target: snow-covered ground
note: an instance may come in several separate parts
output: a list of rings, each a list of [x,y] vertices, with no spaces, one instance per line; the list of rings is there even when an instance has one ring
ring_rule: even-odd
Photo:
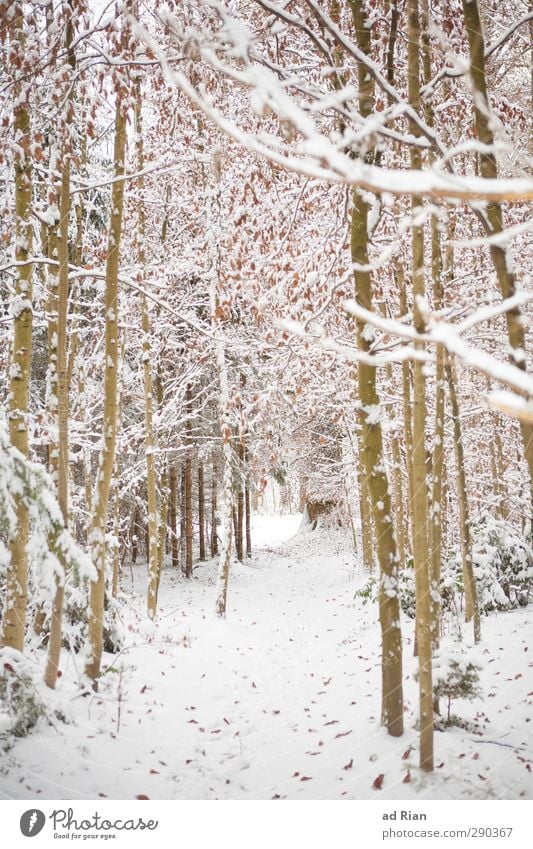
[[[105,656],[110,668],[98,694],[82,697],[76,683],[75,658],[66,655],[57,694],[52,696],[70,717],[70,724],[41,722],[32,734],[1,756],[0,793],[3,798],[34,798],[199,799],[532,798],[533,646],[529,652],[533,608],[495,614],[483,621],[483,698],[455,704],[453,710],[476,725],[468,731],[456,728],[436,733],[436,771],[430,776],[418,772],[415,661],[412,656],[413,623],[404,618],[406,731],[401,739],[390,738],[379,724],[379,633],[375,607],[354,599],[354,591],[366,580],[355,561],[349,538],[340,530],[297,533],[300,518],[255,517],[254,538],[259,545],[250,564],[233,565],[227,620],[218,620],[213,613],[216,564],[199,564],[190,583],[170,569],[162,577],[159,620],[150,624],[144,617],[145,577],[140,570],[124,579],[124,592],[132,598],[135,612],[127,623],[127,646],[117,658]],[[381,789],[373,789],[373,782],[383,774]]]

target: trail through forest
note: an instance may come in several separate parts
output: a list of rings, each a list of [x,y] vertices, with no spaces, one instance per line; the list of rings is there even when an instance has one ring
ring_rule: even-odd
[[[374,604],[365,605],[353,594],[367,577],[357,562],[344,529],[297,532],[300,517],[255,517],[254,534],[260,545],[249,565],[234,564],[227,620],[216,619],[212,607],[217,561],[196,565],[192,582],[168,568],[162,576],[160,613],[153,624],[144,617],[146,569],[140,568],[124,579],[124,592],[135,596],[124,649],[118,656],[105,655],[105,673],[99,694],[80,695],[74,656],[63,655],[63,674],[56,693],[42,689],[50,707],[63,709],[69,723],[40,721],[35,730],[3,756],[0,792],[3,798],[283,799],[426,798],[516,798],[533,795],[531,735],[531,653],[527,638],[533,617],[531,608],[495,614],[484,620],[482,698],[460,704],[460,715],[472,724],[467,728],[452,728],[436,735],[436,771],[424,776],[417,769],[416,692],[412,647],[413,621],[402,618],[405,639],[406,733],[399,739],[390,738],[379,722],[380,639]]]

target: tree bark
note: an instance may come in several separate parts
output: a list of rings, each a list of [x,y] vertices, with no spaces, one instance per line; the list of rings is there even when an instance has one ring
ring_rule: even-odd
[[[193,570],[193,515],[192,492],[192,386],[188,383],[186,391],[186,413],[187,417],[186,426],[186,453],[184,477],[185,490],[184,494],[185,498],[184,508],[185,518],[185,574],[187,578],[191,578]]]
[[[488,93],[485,66],[485,44],[478,0],[463,0],[463,11],[469,46],[470,64],[470,76],[474,97],[473,110],[478,139],[485,148],[479,155],[479,168],[482,177],[489,179],[498,178],[498,167],[494,147],[493,118]],[[527,322],[519,306],[505,312],[511,360],[519,369],[526,370],[526,350],[525,329]],[[515,278],[510,250],[506,244],[493,241],[490,245],[490,254],[502,296],[505,300],[514,295],[516,290]],[[533,511],[533,425],[521,418],[520,425],[524,454],[528,466],[530,493],[530,511]],[[491,202],[486,204],[485,210],[482,214],[487,232],[491,235],[496,235],[504,231],[504,217],[501,203]]]
[[[171,549],[172,561],[172,568],[175,569],[179,568],[179,546],[177,530],[177,471],[175,461],[170,466],[169,484],[170,492],[170,503],[169,507],[170,511]]]
[[[28,409],[32,346],[33,311],[32,294],[33,265],[28,261],[32,251],[33,228],[31,219],[32,179],[30,109],[21,84],[17,84],[14,93],[16,104],[14,110],[14,135],[17,140],[14,162],[15,190],[15,257],[17,264],[13,316],[14,336],[10,369],[8,411],[10,442],[24,457],[28,457]],[[28,508],[20,495],[15,495],[17,527],[16,534],[9,544],[10,558],[6,579],[6,591],[2,624],[2,645],[22,652],[24,648],[28,593],[28,557],[29,523]],[[18,41],[20,50],[24,50],[24,18],[22,5],[16,5],[13,38]]]
[[[472,549],[465,470],[464,451],[458,401],[456,388],[457,380],[453,364],[447,355],[445,368],[454,427],[454,445],[455,449],[460,529],[463,571],[463,580],[465,589],[466,609],[466,622],[473,621],[474,640],[477,644],[481,639],[480,614],[477,592],[472,560]]]
[[[58,439],[57,488],[58,500],[66,529],[69,521],[68,508],[69,492],[69,383],[67,337],[69,282],[69,242],[71,154],[70,129],[72,118],[72,93],[67,97],[62,160],[62,171],[58,249],[59,271],[58,310],[57,319],[57,411]],[[53,601],[45,678],[48,687],[55,688],[58,674],[62,641],[62,625],[64,598],[65,564],[64,558],[60,558],[63,574],[55,578],[56,587]],[[70,71],[72,76],[75,66],[75,58],[71,46],[73,39],[73,30],[71,18],[67,17],[65,31],[65,40]]]
[[[244,500],[243,477],[243,468],[245,448],[241,439],[237,447],[237,451],[239,462],[239,470],[236,512],[236,525],[235,529],[236,543],[236,552],[237,558],[241,563],[244,558],[244,547],[243,543],[244,539]]]
[[[398,556],[391,515],[391,499],[385,464],[375,369],[361,361],[358,366],[359,418],[361,427],[362,455],[372,507],[380,572],[379,611],[382,640],[382,722],[392,736],[400,736],[403,732],[402,643],[401,635],[398,577]],[[367,309],[372,310],[372,282],[370,274],[356,266],[368,266],[368,219],[369,207],[365,195],[356,190],[353,194],[353,204],[351,230],[351,256],[356,268],[354,274],[356,300]],[[359,48],[367,55],[371,56],[371,40],[362,0],[352,0],[351,5]],[[371,116],[374,106],[374,85],[361,63],[358,67],[359,107],[362,117]],[[367,351],[369,347],[362,321],[357,321],[357,345],[360,350]]]
[[[217,519],[217,484],[218,468],[215,460],[213,458],[212,467],[211,502],[211,537],[210,541],[211,551],[211,557],[214,558],[218,553],[218,542]]]
[[[247,466],[247,471],[245,479],[245,500],[244,504],[245,508],[245,526],[246,548],[246,557],[249,559],[252,555],[251,521],[251,507],[250,484],[248,472],[248,450],[246,450],[245,459]]]
[[[119,263],[124,197],[124,181],[119,179],[112,184],[111,199],[111,215],[106,266],[105,317],[105,349],[103,443],[96,486],[95,506],[90,535],[93,561],[97,572],[97,579],[91,584],[88,633],[89,641],[89,657],[84,671],[93,683],[93,688],[97,690],[100,671],[103,642],[106,558],[105,538],[110,488],[114,464],[118,426],[119,327],[118,322],[119,298]],[[114,177],[121,178],[124,172],[126,136],[126,112],[120,88],[116,94],[114,157]]]
[[[205,531],[205,499],[204,476],[204,472],[203,461],[199,459],[198,462],[198,505],[199,537],[199,558],[202,562],[206,560]]]
[[[425,378],[421,361],[415,360],[413,366],[413,446],[412,463],[413,485],[413,554],[415,570],[416,602],[416,631],[418,651],[420,730],[420,767],[427,772],[433,770],[433,738],[434,732],[433,709],[432,656],[432,627],[430,596],[427,476],[425,440],[426,403]],[[418,0],[408,0],[408,92],[410,105],[418,114],[420,110],[420,33]],[[414,319],[416,331],[424,333],[424,320],[419,308],[419,298],[425,297],[424,252],[424,239],[422,226],[416,222],[412,224],[412,252]],[[420,170],[422,165],[420,151],[415,145],[410,148],[411,166],[414,170]],[[413,196],[412,203],[413,223],[420,214],[422,203],[421,198]],[[418,127],[411,121],[411,131],[418,135]]]

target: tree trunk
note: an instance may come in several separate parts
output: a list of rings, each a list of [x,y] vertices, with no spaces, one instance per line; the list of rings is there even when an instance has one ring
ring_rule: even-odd
[[[379,613],[382,638],[382,722],[392,736],[400,736],[403,732],[402,643],[400,625],[397,548],[391,518],[391,500],[384,459],[382,431],[379,413],[379,401],[376,390],[376,375],[373,367],[360,362],[358,366],[359,418],[361,426],[362,454],[372,506],[378,559],[380,567]],[[357,269],[357,265],[368,266],[368,218],[369,208],[366,196],[356,190],[353,194],[351,234],[351,256],[356,268],[354,272],[355,292],[358,303],[367,309],[372,310],[372,283],[369,271]],[[359,49],[371,56],[371,38],[362,0],[354,0],[351,4]],[[359,108],[363,118],[371,116],[374,106],[374,85],[365,68],[358,64]],[[357,346],[366,353],[369,347],[362,321],[357,321]]]
[[[147,498],[148,556],[147,612],[151,619],[155,618],[157,605],[158,563],[158,521],[157,488],[155,462],[154,418],[154,392],[151,355],[151,325],[147,299],[143,293],[141,299],[142,327],[143,336],[142,351],[145,419],[145,451]],[[144,247],[145,235],[144,179],[142,176],[138,178],[137,223],[137,239],[138,283],[142,285],[145,263],[145,252]],[[144,168],[144,153],[142,129],[142,103],[140,83],[137,79],[135,86],[135,102],[134,119],[137,168],[141,174]]]
[[[218,471],[216,461],[213,459],[212,468],[211,501],[211,537],[210,541],[211,551],[211,557],[214,558],[218,553],[218,542],[217,519],[217,479]]]
[[[120,582],[120,547],[119,543],[120,535],[120,509],[121,505],[120,490],[120,480],[118,464],[116,459],[116,464],[114,476],[115,482],[113,496],[113,533],[115,540],[115,546],[113,552],[112,579],[112,597],[116,598],[119,590]]]
[[[185,462],[182,462],[181,466],[180,483],[180,535],[179,539],[180,555],[182,573],[186,575],[186,519],[185,496]]]
[[[32,356],[32,321],[33,317],[32,288],[33,265],[28,260],[32,253],[32,240],[33,232],[31,214],[32,190],[32,173],[29,105],[24,94],[27,89],[18,84],[14,93],[16,104],[14,110],[14,137],[18,140],[14,152],[15,190],[15,258],[17,262],[13,319],[14,333],[9,384],[9,430],[11,443],[24,457],[28,457],[28,408],[30,375]],[[6,579],[6,591],[2,624],[2,645],[22,652],[24,648],[28,592],[28,556],[29,522],[28,509],[21,496],[15,495],[17,527],[15,537],[9,542],[10,558]],[[17,6],[14,34],[22,50],[24,47],[24,20],[22,8]]]
[[[252,555],[251,523],[251,508],[250,485],[248,473],[246,474],[245,481],[245,499],[244,503],[245,509],[245,526],[246,548],[246,557],[249,559]],[[246,461],[248,464],[248,452],[246,452]]]
[[[479,142],[486,147],[484,152],[479,154],[479,168],[482,177],[489,179],[498,178],[498,169],[494,146],[493,119],[487,87],[485,67],[485,44],[478,0],[463,0],[463,11],[469,46],[470,64],[470,75],[474,98],[473,108],[476,129]],[[490,254],[502,296],[505,300],[514,295],[516,290],[512,259],[509,248],[505,241],[493,240],[490,245]],[[516,307],[505,312],[507,324],[511,360],[519,369],[526,370],[526,350],[525,329],[527,322],[520,307]],[[521,418],[520,425],[524,454],[528,466],[530,491],[530,514],[533,509],[533,425]],[[504,231],[504,218],[501,204],[495,202],[487,203],[481,215],[489,235],[498,235]]]
[[[459,514],[462,557],[466,605],[466,622],[473,620],[474,639],[477,644],[481,639],[480,620],[480,613],[472,560],[472,551],[465,469],[464,452],[458,402],[456,388],[457,381],[454,366],[447,355],[445,367],[450,399],[450,403],[454,426],[454,441],[456,464]]]
[[[413,443],[412,466],[413,494],[413,554],[415,570],[416,602],[416,631],[418,650],[420,729],[420,767],[427,771],[433,770],[433,738],[434,734],[432,666],[432,627],[430,596],[427,476],[425,441],[426,406],[425,379],[421,360],[415,360],[413,366]],[[410,105],[416,112],[420,113],[420,36],[418,0],[408,0],[408,92]],[[418,299],[425,297],[424,262],[424,241],[422,225],[412,223],[412,248],[414,321],[416,330],[421,334],[425,330],[423,317],[420,312]],[[420,149],[413,145],[410,150],[411,156],[411,167],[415,170],[420,170],[422,165]],[[422,202],[419,197],[413,195],[412,212],[414,222],[420,215]],[[418,127],[411,121],[411,133],[418,135]]]
[[[168,517],[169,495],[169,479],[168,468],[165,464],[161,480],[160,501],[161,505],[158,528],[157,565],[156,594],[156,600],[158,596],[161,577],[164,566],[167,538]]]
[[[179,568],[179,547],[177,529],[177,471],[175,461],[170,466],[170,503],[169,507],[170,511],[171,550],[172,560],[172,568],[175,569]]]
[[[239,461],[239,470],[236,513],[236,525],[235,529],[236,543],[236,552],[237,558],[241,563],[244,558],[244,550],[243,541],[244,535],[243,531],[244,521],[244,501],[243,478],[243,473],[242,469],[244,461],[244,455],[245,451],[243,442],[239,441],[237,448],[237,452]]]
[[[374,568],[373,546],[372,541],[373,532],[372,521],[372,510],[366,472],[364,467],[364,463],[361,448],[358,453],[357,463],[358,467],[359,501],[362,544],[363,567],[365,571],[372,572]]]
[[[67,97],[62,162],[62,171],[58,249],[59,271],[58,311],[57,318],[57,409],[58,441],[57,486],[58,500],[66,529],[69,521],[68,509],[69,493],[69,390],[67,336],[69,281],[69,240],[71,149],[70,132],[71,118],[71,95]],[[60,557],[63,574],[55,578],[56,587],[52,610],[45,679],[48,687],[55,688],[59,667],[62,639],[62,625],[64,598],[65,560]],[[74,73],[75,59],[71,46],[73,39],[73,29],[71,19],[66,19],[65,39],[70,71]]]
[[[91,584],[88,634],[90,655],[85,669],[87,676],[93,681],[93,688],[97,690],[103,646],[106,553],[105,538],[110,488],[114,465],[118,425],[119,328],[118,323],[119,295],[119,282],[118,278],[124,191],[124,181],[119,179],[112,184],[111,199],[111,216],[106,267],[105,316],[105,356],[104,389],[103,443],[96,486],[95,508],[90,535],[93,561],[97,572],[97,579]],[[124,172],[126,136],[126,113],[120,89],[116,93],[114,168],[115,177],[120,178]]]
[[[187,416],[186,429],[186,442],[185,479],[185,502],[184,506],[185,510],[185,574],[187,578],[191,578],[193,570],[193,514],[192,491],[192,386],[188,383],[186,391],[186,412]]]
[[[202,460],[198,459],[198,504],[199,538],[199,558],[202,562],[206,560],[205,531],[205,501],[204,478],[204,469]]]
[[[139,533],[138,520],[139,508],[137,502],[135,504],[131,528],[131,558],[132,564],[136,563],[138,555],[138,531]]]

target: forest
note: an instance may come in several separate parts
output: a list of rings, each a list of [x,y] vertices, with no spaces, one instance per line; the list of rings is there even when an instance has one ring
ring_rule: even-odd
[[[533,378],[531,374],[533,139],[533,6],[526,0],[0,0],[0,799],[514,799],[533,798],[532,691],[533,557]]]

